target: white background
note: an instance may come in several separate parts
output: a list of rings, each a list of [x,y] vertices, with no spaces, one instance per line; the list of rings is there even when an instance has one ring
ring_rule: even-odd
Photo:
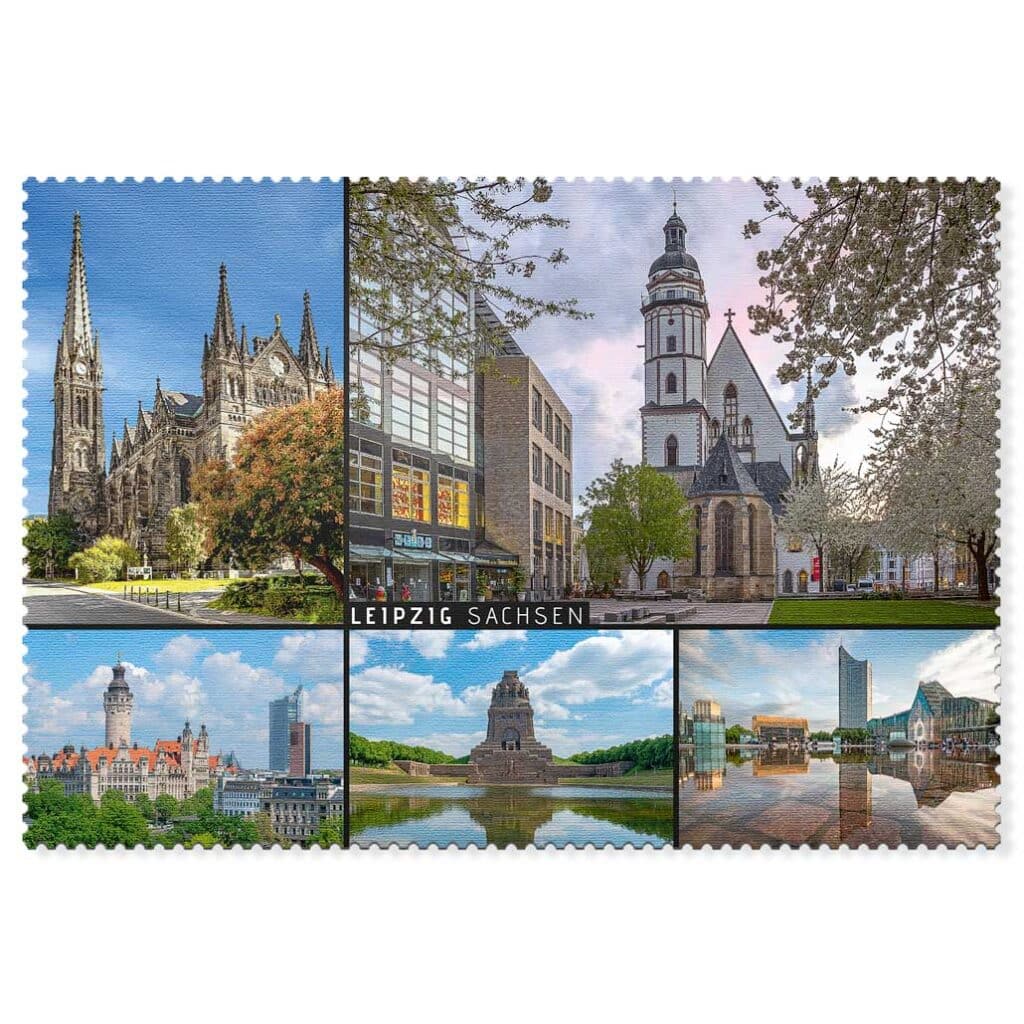
[[[20,844],[19,576],[21,180],[27,176],[448,174],[645,175],[996,175],[1004,182],[1004,523],[1018,522],[1019,416],[1010,398],[1022,393],[1015,314],[1020,162],[1019,32],[1008,26],[1007,4],[879,3],[560,5],[550,2],[344,5],[191,3],[21,4],[3,14],[3,165],[0,250],[3,526],[0,704],[0,849],[3,855],[4,1006],[8,1019],[108,1021],[124,1018],[428,1020],[678,1020],[738,1015],[895,1018],[901,1012],[960,1020],[1007,1014],[1019,982],[1020,850],[1016,716],[1020,640],[1012,629],[1003,641],[1004,843],[997,852],[373,853],[28,853]],[[1003,618],[1019,624],[1019,542],[1003,530]]]

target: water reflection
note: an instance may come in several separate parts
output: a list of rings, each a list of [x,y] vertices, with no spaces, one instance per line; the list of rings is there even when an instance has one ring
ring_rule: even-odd
[[[527,786],[476,787],[463,785],[356,786],[350,797],[350,832],[353,845],[390,844],[424,846],[432,844],[465,846],[494,844],[499,846],[611,844],[618,847],[671,844],[673,833],[672,792],[623,787]]]
[[[929,749],[832,755],[809,754],[801,748],[769,751],[728,751],[725,768],[706,770],[713,759],[694,750],[683,750],[680,798],[680,837],[682,844],[825,845],[955,845],[992,845],[997,842],[998,758],[986,750],[954,754]]]

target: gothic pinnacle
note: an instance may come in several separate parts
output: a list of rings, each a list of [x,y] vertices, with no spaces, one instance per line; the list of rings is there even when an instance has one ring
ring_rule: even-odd
[[[219,287],[215,318],[211,339],[214,350],[220,352],[226,352],[228,345],[237,346],[235,330],[227,280],[227,269],[226,264],[222,263],[219,269]]]
[[[316,369],[321,365],[321,359],[316,332],[311,310],[311,303],[310,292],[306,290],[303,296],[303,313],[299,347],[299,359],[307,368]]]
[[[66,298],[65,312],[61,337],[66,351],[67,358],[71,359],[78,355],[91,355],[93,336],[88,298],[86,274],[82,243],[80,215],[76,212],[73,221],[73,233]]]

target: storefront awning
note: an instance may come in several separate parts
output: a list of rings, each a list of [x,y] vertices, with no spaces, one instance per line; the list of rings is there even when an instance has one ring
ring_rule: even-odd
[[[471,556],[459,552],[449,551],[443,551],[438,553],[439,558],[465,564],[470,564],[474,561]]]
[[[479,564],[496,566],[513,567],[518,566],[519,560],[517,555],[489,542],[486,542],[477,546],[473,553],[472,560]]]
[[[424,562],[441,561],[445,560],[439,555],[432,551],[409,549],[396,549],[387,551],[387,556],[392,558],[397,561]]]
[[[388,549],[377,546],[349,544],[349,556],[351,560],[381,561],[390,557],[391,553]]]

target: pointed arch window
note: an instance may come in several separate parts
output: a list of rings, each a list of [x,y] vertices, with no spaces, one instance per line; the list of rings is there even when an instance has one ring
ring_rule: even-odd
[[[783,593],[790,594],[793,592],[793,575],[791,570],[787,569],[783,574],[782,587]]]
[[[694,523],[694,575],[701,576],[702,566],[701,546],[702,544],[702,527],[703,517],[702,508],[695,508]]]
[[[745,446],[752,446],[753,442],[753,428],[751,418],[748,416],[742,420],[742,444]]]
[[[715,571],[720,574],[734,574],[734,509],[730,503],[724,502],[717,507],[714,514]]]
[[[802,594],[808,593],[808,573],[804,570],[800,570],[798,577],[798,592]]]
[[[750,575],[756,572],[757,561],[756,554],[756,532],[757,522],[755,509],[753,505],[749,505],[747,510],[748,524],[749,566]]]
[[[737,440],[738,426],[738,393],[735,385],[730,381],[724,392],[724,421],[726,433],[729,440],[735,444]]]
[[[675,374],[670,372],[666,378],[666,394],[677,394],[677,379]]]
[[[666,439],[665,448],[665,466],[678,466],[678,442],[676,436],[673,434]]]
[[[710,426],[710,433],[712,444],[718,440],[720,433],[720,425],[718,419],[712,419]]]

